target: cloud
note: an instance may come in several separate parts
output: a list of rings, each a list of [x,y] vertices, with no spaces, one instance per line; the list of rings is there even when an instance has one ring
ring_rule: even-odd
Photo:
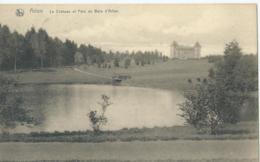
[[[50,36],[58,37],[64,40],[65,38],[73,40],[78,43],[89,43],[105,49],[131,50],[132,49],[138,50],[157,49],[169,54],[169,45],[174,39],[181,44],[190,45],[198,40],[202,45],[202,51],[203,55],[214,53],[222,53],[226,43],[234,39],[238,40],[245,52],[256,52],[257,48],[257,43],[256,13],[254,5],[114,5],[110,5],[109,7],[118,9],[120,13],[112,15],[51,15],[47,14],[40,17],[35,15],[29,15],[18,19],[13,13],[17,7],[13,6],[9,8],[0,6],[0,14],[1,12],[0,22],[8,25],[12,29],[16,29],[24,34],[33,24],[37,28],[42,27],[46,29]],[[94,6],[83,6],[55,6],[54,8],[61,8],[66,9],[73,8],[79,8],[83,9],[100,7]],[[109,6],[103,6],[104,9]],[[30,5],[26,8],[30,9]]]
[[[93,26],[87,26],[87,25],[83,28],[70,31],[63,34],[64,37],[71,37],[85,41],[111,42],[112,41],[118,42],[133,43],[133,42],[140,43],[145,43],[150,42],[149,37],[156,33],[160,32],[164,25],[169,24],[168,20],[166,16],[149,14],[140,14],[142,15],[137,15],[122,17],[117,17],[104,20],[104,22]]]
[[[211,9],[203,11],[202,16],[201,16],[196,19],[185,25],[180,24],[176,25],[174,25],[169,28],[164,29],[163,32],[165,34],[175,34],[186,37],[192,34],[209,34],[218,30],[220,30],[224,28],[228,25],[225,21],[224,23],[223,21],[227,15],[225,14],[225,10],[217,9]]]

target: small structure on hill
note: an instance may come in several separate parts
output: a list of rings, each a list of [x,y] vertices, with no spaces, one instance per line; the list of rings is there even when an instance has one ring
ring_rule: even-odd
[[[120,85],[123,80],[131,79],[131,76],[130,75],[122,74],[119,74],[112,76],[112,84],[115,85]]]
[[[113,76],[112,79],[112,85],[120,85],[122,81],[122,79],[121,79],[117,76]]]

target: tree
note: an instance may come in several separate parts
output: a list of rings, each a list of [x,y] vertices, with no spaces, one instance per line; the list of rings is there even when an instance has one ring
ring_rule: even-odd
[[[32,32],[32,34],[30,38],[31,39],[30,42],[33,50],[36,57],[40,59],[38,59],[40,62],[40,67],[43,68],[44,61],[46,53],[46,45],[48,36],[45,30],[41,29],[39,29],[38,33],[36,32]]]
[[[10,45],[11,54],[10,54],[12,57],[14,64],[13,62],[14,66],[14,72],[16,72],[17,68],[17,63],[18,57],[20,53],[21,52],[22,52],[23,39],[24,39],[22,35],[20,35],[15,31],[11,36],[10,41],[11,47]]]
[[[233,84],[236,86],[234,88],[240,91],[244,92],[257,91],[258,89],[258,60],[257,55],[244,55],[246,56],[241,57],[234,69],[233,73],[234,73],[234,80]]]
[[[14,79],[3,76],[0,76],[0,123],[1,129],[3,133],[8,132],[8,129],[13,128],[14,128],[19,124],[31,124],[33,123],[33,119],[30,115],[30,111],[24,107],[23,100],[19,94],[17,93],[16,82]]]
[[[136,57],[135,62],[135,63],[138,67],[139,65],[139,61]]]
[[[141,66],[144,66],[145,64],[144,60],[142,58],[141,62]]]
[[[62,52],[63,48],[63,42],[59,39],[56,37],[54,40],[54,48],[55,48],[54,50],[56,55],[54,59],[52,60],[54,60],[53,63],[55,66],[62,66],[63,64],[63,58],[62,60],[63,52],[62,54],[63,50]]]
[[[127,58],[126,60],[125,58],[124,66],[126,69],[130,66],[131,62],[131,59]]]
[[[115,58],[114,61],[114,67],[119,67],[120,66],[119,63],[119,58]]]
[[[23,46],[24,52],[22,53],[23,55],[21,57],[22,67],[25,68],[33,68],[38,67],[38,63],[37,58],[35,53],[35,49],[33,47],[33,41],[35,40],[35,36],[36,32],[34,28],[33,27],[28,31],[26,32]]]
[[[62,51],[63,65],[69,66],[67,65],[73,65],[74,63],[74,56],[76,52],[77,48],[77,43],[76,45],[73,41],[67,40],[66,40],[63,46]]]
[[[208,77],[210,78],[214,78],[215,76],[215,72],[213,68],[210,68],[208,72]]]
[[[238,83],[237,85],[237,81],[239,82],[242,80],[237,80],[239,75],[240,76],[242,75],[241,71],[239,71],[235,72],[237,67],[241,66],[240,64],[240,60],[242,57],[242,51],[237,41],[233,41],[225,45],[226,46],[224,52],[224,58],[222,61],[216,62],[214,70],[214,75],[213,80],[215,80],[216,87],[218,88],[218,93],[222,93],[220,97],[219,96],[219,101],[220,105],[218,107],[221,117],[225,123],[237,123],[239,120],[240,109],[242,105],[246,98],[246,93],[240,89]]]
[[[102,102],[98,102],[98,103],[101,107],[101,113],[96,110],[91,110],[89,114],[88,115],[89,119],[91,123],[91,126],[95,134],[96,133],[100,133],[101,130],[100,127],[106,124],[108,120],[106,116],[105,117],[105,113],[109,105],[110,106],[112,103],[108,100],[111,99],[107,96],[103,94],[104,95],[101,95]]]
[[[82,65],[80,64],[84,63],[84,58],[82,53],[80,52],[76,52],[74,57],[74,61],[76,65]]]
[[[163,62],[169,61],[168,60],[169,58],[167,56],[163,56],[162,58]]]
[[[33,50],[33,52],[36,57],[40,57],[41,55],[40,42],[38,34],[35,32],[33,33],[32,34],[30,38],[30,43]]]
[[[39,29],[38,33],[39,49],[40,65],[42,69],[44,65],[43,64],[45,58],[46,52],[46,47],[48,36],[46,31],[42,29]]]
[[[0,52],[1,64],[1,68],[7,70],[13,68],[12,60],[11,56],[12,52],[11,49],[12,43],[11,39],[12,41],[11,33],[8,27],[8,26],[5,25],[0,28]]]
[[[224,53],[224,59],[220,60],[215,63],[215,67],[209,70],[209,78],[202,82],[198,82],[195,89],[191,92],[185,95],[185,102],[179,106],[182,111],[181,116],[190,124],[199,129],[209,128],[211,131],[209,132],[214,133],[218,125],[222,123],[237,123],[240,119],[240,114],[241,108],[244,103],[247,99],[250,91],[255,91],[257,88],[257,63],[253,61],[250,57],[242,55],[241,49],[236,41],[232,41],[226,45]]]

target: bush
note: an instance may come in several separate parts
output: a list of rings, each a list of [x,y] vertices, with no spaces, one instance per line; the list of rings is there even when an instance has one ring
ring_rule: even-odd
[[[105,114],[107,107],[111,105],[112,104],[109,100],[109,97],[105,95],[101,95],[102,102],[98,104],[100,104],[101,105],[102,111],[100,115],[96,110],[89,111],[91,112],[88,114],[89,119],[91,123],[91,126],[93,130],[95,133],[99,133],[101,132],[100,128],[101,126],[106,124],[108,120],[105,116]]]
[[[207,132],[213,134],[215,134],[217,129],[220,124],[222,124],[222,120],[215,106],[217,102],[215,94],[216,87],[214,87],[214,84],[210,83],[200,83],[195,86],[195,90],[185,93],[185,99],[186,99],[184,103],[180,104],[180,109],[183,113],[179,115],[182,117],[186,120],[187,123],[193,126],[201,132]]]

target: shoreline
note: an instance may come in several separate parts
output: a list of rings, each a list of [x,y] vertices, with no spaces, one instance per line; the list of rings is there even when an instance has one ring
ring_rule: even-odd
[[[204,139],[200,140],[192,139],[185,139],[167,140],[157,140],[143,141],[139,140],[127,141],[119,141],[121,140],[115,141],[111,141],[93,142],[66,142],[58,141],[50,142],[46,141],[40,142],[33,142],[17,141],[19,142],[14,141],[6,142],[1,142],[0,140],[0,145],[11,144],[31,144],[35,145],[40,144],[84,144],[111,144],[115,143],[119,144],[136,143],[155,143],[166,142],[164,143],[171,142],[215,142],[219,141],[223,142],[228,141],[232,142],[241,141],[258,141],[258,137],[256,138],[252,138],[234,139]]]
[[[37,82],[39,83],[19,83],[16,85],[21,86],[31,86],[52,85],[78,85],[95,86],[106,86],[126,88],[135,88],[146,89],[162,91],[173,92],[173,91],[180,94],[182,93],[182,91],[177,89],[176,90],[172,89],[171,90],[164,88],[153,87],[145,86],[147,87],[135,85],[129,85],[125,84],[119,85],[112,85],[111,83],[99,84],[95,83],[81,82],[76,83],[70,82],[51,82],[45,83],[47,82],[41,82],[43,83]]]
[[[84,131],[69,131],[57,132],[59,131],[51,132],[38,132],[24,133],[4,134],[0,134],[0,143],[7,142],[33,142],[31,143],[40,142],[50,142],[89,143],[113,142],[117,142],[119,141],[123,142],[140,141],[175,141],[185,140],[190,141],[202,141],[206,140],[210,141],[219,140],[235,140],[254,139],[258,139],[258,132],[257,128],[258,122],[256,121],[252,121],[250,122],[241,122],[235,125],[230,124],[228,125],[224,125],[217,130],[217,134],[214,135],[205,133],[200,133],[194,128],[190,126],[179,126],[165,127],[143,128],[128,128],[117,130],[109,131],[105,130],[97,134],[90,130]]]

